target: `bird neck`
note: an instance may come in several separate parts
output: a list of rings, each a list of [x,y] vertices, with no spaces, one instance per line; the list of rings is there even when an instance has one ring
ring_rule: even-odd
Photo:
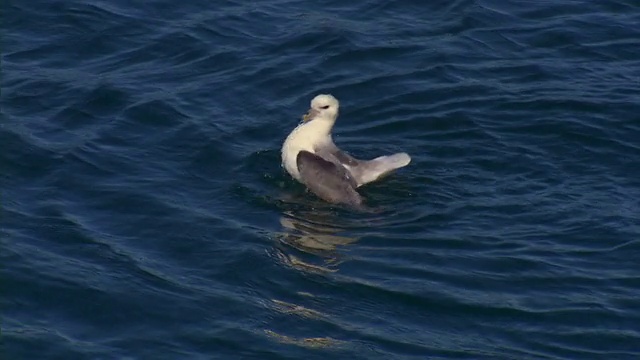
[[[304,130],[309,132],[319,137],[319,138],[323,138],[330,135],[332,129],[335,122],[335,119],[320,118],[316,118],[301,126],[306,129]]]

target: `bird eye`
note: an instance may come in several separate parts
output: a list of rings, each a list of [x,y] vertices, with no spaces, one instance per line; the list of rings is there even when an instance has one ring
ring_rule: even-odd
[[[324,105],[326,106],[322,106],[321,109],[327,109],[331,106],[328,105]]]

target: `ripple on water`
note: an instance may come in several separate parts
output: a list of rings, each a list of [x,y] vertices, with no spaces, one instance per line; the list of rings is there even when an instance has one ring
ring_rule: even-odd
[[[123,2],[50,2],[8,4],[4,36],[2,94],[4,124],[0,129],[3,200],[2,250],[6,345],[23,357],[87,357],[195,358],[209,356],[391,358],[632,358],[637,352],[639,315],[637,308],[638,199],[637,50],[639,16],[629,1],[530,3],[462,0],[433,4],[372,0],[359,3],[297,3],[286,0],[242,4],[227,0],[214,7],[199,1],[143,3],[132,7]],[[336,142],[357,157],[368,158],[404,150],[412,156],[411,166],[361,190],[370,209],[362,213],[327,204],[307,192],[280,168],[280,145],[316,93],[331,92],[341,100],[341,116],[335,130]]]

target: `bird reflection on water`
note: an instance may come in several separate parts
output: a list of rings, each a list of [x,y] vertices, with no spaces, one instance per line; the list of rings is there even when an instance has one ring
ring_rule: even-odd
[[[358,240],[358,237],[352,237],[344,235],[348,227],[337,224],[341,222],[335,211],[328,209],[316,208],[312,210],[285,210],[279,220],[284,230],[276,235],[277,242],[276,249],[277,257],[285,266],[305,274],[325,276],[338,271],[338,266],[346,260],[346,256],[340,249]],[[322,310],[322,301],[318,301],[317,295],[306,292],[297,292],[297,296],[289,297],[286,301],[281,299],[271,299],[270,308],[282,316],[281,321],[285,323],[292,320],[284,320],[291,317],[307,321],[332,322],[331,316]],[[280,343],[289,344],[309,348],[345,346],[345,342],[328,335],[315,333],[302,335],[291,333],[291,329],[273,329],[263,329],[266,336]],[[298,323],[298,319],[293,322]]]
[[[317,210],[305,212],[300,211],[295,213],[288,211],[279,219],[284,231],[277,236],[280,244],[278,248],[280,257],[284,263],[296,269],[308,272],[337,272],[337,266],[344,261],[345,256],[338,251],[339,248],[357,241],[359,237],[352,237],[338,234],[347,230],[331,223],[336,219],[335,213],[327,211],[323,212]]]

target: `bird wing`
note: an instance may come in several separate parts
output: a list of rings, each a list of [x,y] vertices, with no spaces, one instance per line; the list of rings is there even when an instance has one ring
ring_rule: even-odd
[[[396,170],[409,164],[411,160],[410,156],[405,153],[397,153],[391,155],[381,156],[371,160],[365,161],[361,161],[358,166],[349,170],[357,181],[358,187],[380,179]]]
[[[296,160],[297,167],[302,181],[311,191],[319,197],[331,203],[342,203],[352,205],[361,205],[362,199],[355,189],[357,184],[345,167],[339,164],[326,160],[319,156],[310,152],[302,150],[298,154]]]
[[[405,153],[398,153],[391,155],[383,156],[370,160],[359,160],[351,156],[347,153],[341,150],[334,143],[329,143],[318,149],[316,149],[318,154],[325,158],[333,160],[343,165],[351,177],[356,183],[356,188],[379,179],[400,168],[409,164],[411,160],[410,156]]]

